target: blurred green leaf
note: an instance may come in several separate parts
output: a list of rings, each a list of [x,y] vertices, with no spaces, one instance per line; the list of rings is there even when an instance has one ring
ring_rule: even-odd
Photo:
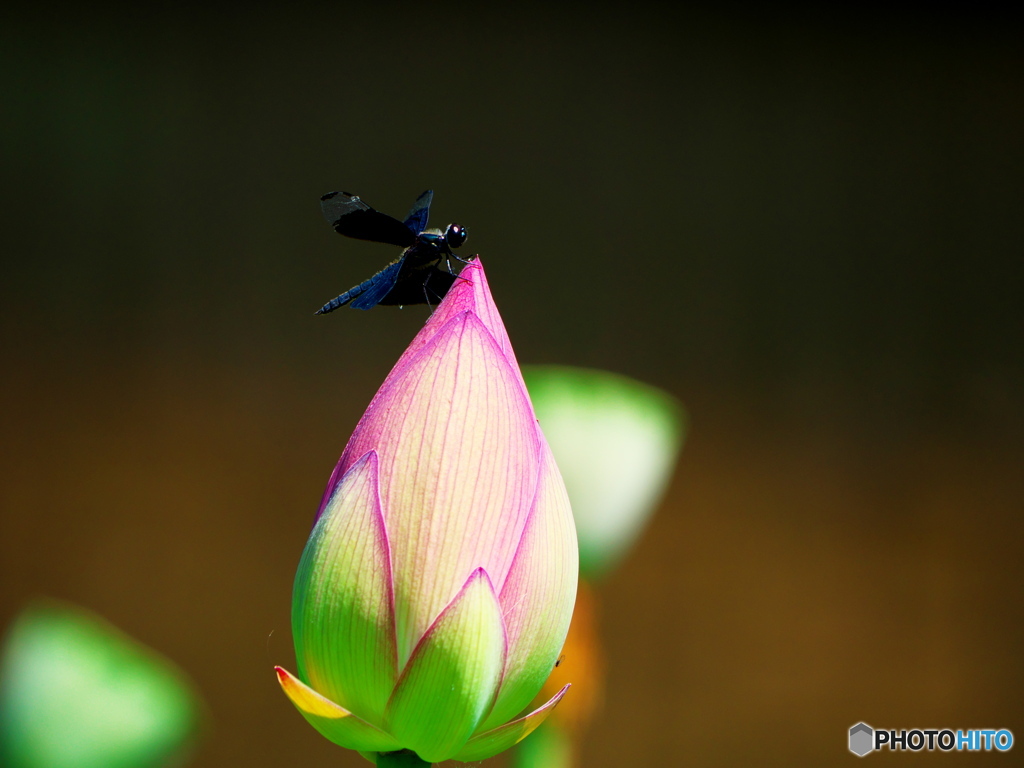
[[[200,704],[189,682],[169,661],[152,652],[97,616],[79,608],[55,602],[40,602],[29,607],[16,619],[7,637],[0,669],[0,763],[7,768],[134,768],[167,765],[179,757],[196,729]]]

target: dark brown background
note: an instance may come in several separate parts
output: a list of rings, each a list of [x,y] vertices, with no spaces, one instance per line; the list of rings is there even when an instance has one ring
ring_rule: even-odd
[[[979,13],[921,18],[910,13],[690,11],[669,14],[652,5],[490,8],[398,5],[375,11],[337,3],[284,13],[254,6],[197,14],[82,9],[9,19],[0,28],[3,411],[0,528],[0,624],[37,593],[77,600],[178,661],[202,687],[213,716],[193,766],[361,765],[307,728],[276,687],[270,665],[293,663],[288,622],[292,574],[328,473],[374,389],[427,315],[422,307],[312,317],[312,311],[395,256],[387,247],[341,240],[320,219],[317,196],[342,187],[399,216],[424,187],[436,189],[434,222],[467,224],[522,362],[578,363],[620,371],[667,388],[690,406],[694,427],[663,509],[626,563],[602,588],[610,667],[608,702],[585,753],[585,765],[819,765],[848,760],[845,730],[860,719],[881,727],[1008,727],[1024,738],[1021,575],[1024,432],[1024,225],[1024,71],[1016,19]],[[1022,747],[1005,756],[929,756],[929,764],[1010,764]]]

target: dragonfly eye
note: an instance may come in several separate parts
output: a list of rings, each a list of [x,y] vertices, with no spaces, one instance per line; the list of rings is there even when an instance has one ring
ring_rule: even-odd
[[[456,224],[450,224],[445,233],[445,238],[447,245],[451,248],[458,248],[464,243],[467,237],[467,233],[466,229]]]

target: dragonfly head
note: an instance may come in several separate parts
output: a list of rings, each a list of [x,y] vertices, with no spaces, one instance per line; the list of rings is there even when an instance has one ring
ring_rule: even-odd
[[[467,232],[465,228],[459,225],[453,223],[448,225],[444,235],[445,240],[449,248],[458,248],[464,243],[467,237]]]

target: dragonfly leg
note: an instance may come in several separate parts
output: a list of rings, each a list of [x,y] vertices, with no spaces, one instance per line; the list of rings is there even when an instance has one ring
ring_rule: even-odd
[[[453,255],[458,261],[464,264],[468,264],[474,259],[478,258],[480,256],[477,254],[471,254],[468,260],[464,260],[457,256]],[[460,273],[455,275],[456,280],[464,280],[468,282],[471,282],[469,278],[464,276]]]
[[[462,258],[453,252],[449,246],[445,245],[443,252],[443,257],[445,261],[447,269],[450,274],[455,274],[452,268],[451,259],[455,260],[462,264],[469,264],[468,260]]]

